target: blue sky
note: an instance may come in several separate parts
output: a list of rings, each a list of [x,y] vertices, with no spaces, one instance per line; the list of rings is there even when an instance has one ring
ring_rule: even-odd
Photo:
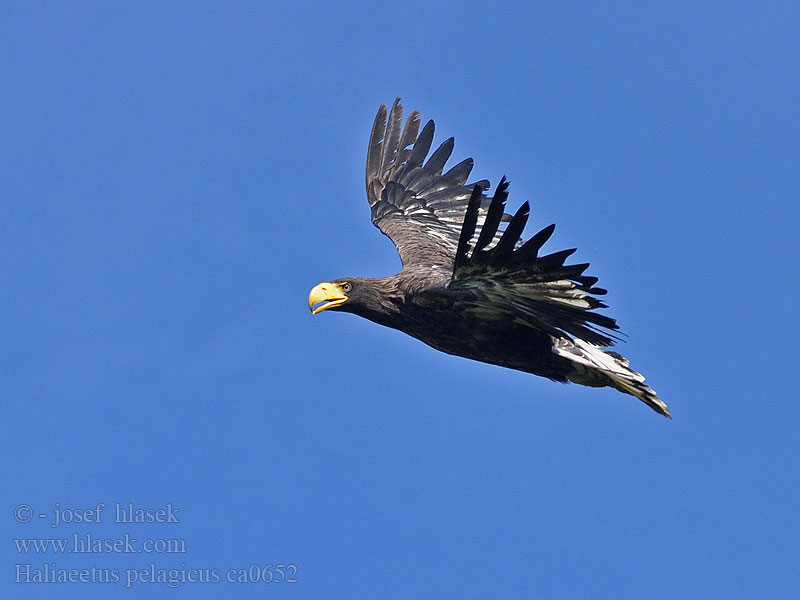
[[[21,3],[0,8],[0,236],[3,282],[0,355],[3,405],[3,596],[9,598],[487,598],[714,598],[791,597],[798,588],[798,435],[796,318],[800,71],[796,35],[797,9],[782,4],[697,3],[485,4],[411,3],[393,6],[250,3],[54,3],[35,7]],[[511,179],[511,207],[531,201],[528,236],[550,222],[558,223],[549,250],[578,246],[577,261],[589,261],[628,340],[621,348],[673,410],[672,423],[618,392],[570,386],[438,353],[415,340],[347,314],[310,315],[305,299],[313,284],[345,275],[381,276],[400,270],[394,246],[370,224],[363,183],[366,142],[376,109],[396,96],[437,123],[437,140],[456,136],[454,160],[474,156],[474,178]],[[85,554],[21,551],[15,539],[85,537],[116,539],[128,535],[139,540],[184,540],[185,553]],[[117,569],[120,583],[13,584],[18,563],[62,569]],[[221,582],[168,585],[124,580],[152,564],[154,569],[218,570]],[[228,583],[228,571],[280,563],[297,565],[297,583]],[[114,523],[114,504],[145,509],[178,508],[179,523]],[[100,522],[51,525],[58,509],[91,509],[105,503]]]

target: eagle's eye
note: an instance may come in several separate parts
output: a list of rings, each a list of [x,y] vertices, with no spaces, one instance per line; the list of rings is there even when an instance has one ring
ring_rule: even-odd
[[[344,292],[347,293],[351,291],[352,287],[352,285],[348,282],[344,282],[341,287]]]

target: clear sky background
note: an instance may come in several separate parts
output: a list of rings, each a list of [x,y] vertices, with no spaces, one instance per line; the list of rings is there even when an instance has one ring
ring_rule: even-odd
[[[797,319],[800,66],[796,9],[787,4],[711,3],[545,3],[534,6],[496,3],[327,4],[265,3],[6,3],[0,11],[0,351],[2,403],[2,595],[6,598],[712,598],[795,597],[799,586]],[[456,136],[454,160],[475,157],[474,178],[511,179],[510,207],[531,201],[528,235],[554,221],[558,226],[547,250],[577,246],[576,262],[588,261],[629,341],[620,347],[670,406],[672,423],[619,392],[570,386],[438,353],[411,338],[346,314],[310,315],[306,297],[313,284],[346,275],[385,276],[401,268],[393,246],[370,222],[363,182],[367,140],[376,109],[396,96],[437,123],[437,141]],[[185,540],[185,553],[86,554],[19,551],[14,538],[122,538]],[[120,583],[14,584],[16,564],[45,565],[60,569],[118,569]],[[125,590],[126,569],[150,569],[217,569],[218,583],[137,583]],[[227,583],[229,569],[296,564],[298,583]],[[114,524],[114,504],[179,509],[179,523]],[[54,509],[91,509],[103,502],[102,522],[52,525]]]

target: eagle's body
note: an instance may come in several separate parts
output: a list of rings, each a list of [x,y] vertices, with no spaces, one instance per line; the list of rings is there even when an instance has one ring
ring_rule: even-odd
[[[403,272],[386,278],[345,278],[315,286],[308,299],[314,314],[329,309],[351,312],[385,326],[398,329],[443,352],[563,381],[592,386],[610,386],[637,397],[659,413],[670,416],[666,406],[621,355],[604,349],[615,342],[616,321],[594,311],[606,305],[594,296],[607,293],[596,286],[597,278],[583,275],[589,264],[565,265],[564,261],[575,249],[540,256],[539,251],[554,230],[551,224],[523,244],[520,238],[529,213],[527,201],[513,217],[504,213],[508,184],[503,178],[491,199],[483,195],[489,184],[485,181],[464,185],[473,165],[469,158],[442,174],[443,168],[453,149],[453,139],[448,139],[427,159],[435,130],[432,120],[419,133],[419,116],[413,111],[402,128],[402,108],[397,99],[388,116],[385,105],[378,111],[369,144],[366,182],[373,223],[394,241],[404,266]]]

